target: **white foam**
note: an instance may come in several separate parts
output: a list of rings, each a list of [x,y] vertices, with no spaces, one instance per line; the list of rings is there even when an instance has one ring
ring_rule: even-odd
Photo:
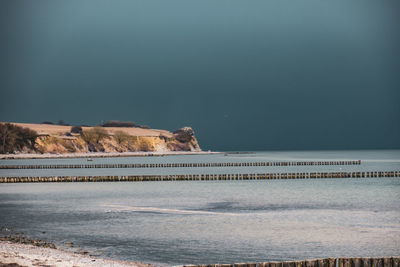
[[[180,214],[187,214],[208,215],[231,215],[229,216],[240,215],[238,214],[232,213],[216,212],[204,211],[188,210],[176,209],[164,208],[150,207],[128,206],[123,205],[107,204],[101,205],[105,207],[112,208],[115,212],[115,210],[119,211],[123,211],[144,212],[155,212],[159,213]]]

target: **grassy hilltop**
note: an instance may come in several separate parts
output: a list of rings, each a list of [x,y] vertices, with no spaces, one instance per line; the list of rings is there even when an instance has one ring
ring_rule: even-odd
[[[56,125],[48,123],[37,124],[19,123],[0,123],[0,154],[13,153],[50,153],[54,154],[96,152],[121,152],[152,151],[160,152],[177,151],[201,151],[193,131],[190,127],[185,127],[173,132],[165,130],[152,129],[127,122],[112,121],[105,123],[101,126],[78,126]]]

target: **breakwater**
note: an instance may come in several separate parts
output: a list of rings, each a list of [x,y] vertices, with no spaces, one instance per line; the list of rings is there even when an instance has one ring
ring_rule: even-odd
[[[202,163],[145,163],[123,164],[68,164],[26,165],[0,165],[0,169],[71,169],[94,168],[186,168],[209,167],[253,167],[276,166],[319,166],[342,165],[360,165],[362,160],[354,160],[352,161],[285,161],[263,162],[224,162]]]
[[[224,264],[214,264],[208,265],[204,264],[200,265],[184,265],[181,267],[399,267],[400,261],[400,257],[392,257],[372,258],[331,258],[296,261],[271,262],[251,263],[246,263]]]
[[[0,183],[19,183],[42,182],[134,182],[157,181],[213,181],[246,180],[263,180],[286,179],[309,179],[332,178],[358,178],[391,177],[399,177],[400,171],[370,171],[368,172],[313,172],[291,173],[263,173],[241,174],[190,174],[168,175],[149,175],[97,176],[50,176],[30,177],[0,177]]]

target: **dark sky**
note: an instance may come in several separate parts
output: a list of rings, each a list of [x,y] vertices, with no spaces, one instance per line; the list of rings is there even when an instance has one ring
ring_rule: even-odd
[[[104,120],[127,120],[157,128],[173,130],[187,125],[193,127],[203,149],[223,150],[332,149],[355,149],[400,148],[400,0],[378,0],[295,0],[108,0],[28,1],[2,0],[0,6],[0,121],[35,122],[63,120],[72,124],[97,124]]]

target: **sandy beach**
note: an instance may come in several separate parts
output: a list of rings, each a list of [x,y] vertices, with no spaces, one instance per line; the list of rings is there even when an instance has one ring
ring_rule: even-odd
[[[3,264],[17,264],[21,266],[39,266],[76,267],[83,267],[87,266],[100,267],[104,266],[121,267],[130,267],[134,266],[139,267],[153,267],[154,265],[139,263],[135,262],[119,261],[98,258],[91,256],[68,252],[57,249],[38,247],[32,245],[11,243],[7,241],[0,241],[0,267]]]

